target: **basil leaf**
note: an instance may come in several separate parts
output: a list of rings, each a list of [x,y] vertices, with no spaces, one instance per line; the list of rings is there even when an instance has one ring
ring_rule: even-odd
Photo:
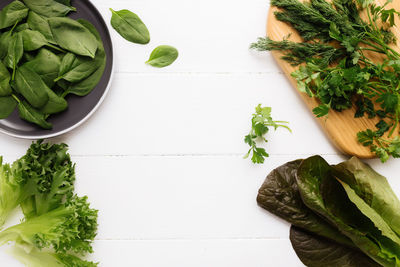
[[[395,266],[400,260],[400,245],[383,235],[370,219],[361,212],[356,205],[352,203],[343,187],[333,174],[334,170],[325,160],[318,156],[314,156],[303,161],[298,170],[296,179],[301,196],[303,200],[304,204],[337,227],[341,232],[351,239],[356,246],[373,259],[384,266]]]
[[[61,63],[59,75],[55,80],[56,81],[63,79],[70,82],[78,82],[88,77],[100,67],[101,61],[94,59],[90,59],[86,57],[78,57],[71,53],[68,53],[63,59]]]
[[[98,43],[95,36],[86,28],[78,22],[69,18],[51,18],[48,20],[54,38],[57,43],[63,48],[76,54],[93,58],[95,57],[98,46]]]
[[[64,4],[57,1],[51,0],[24,0],[25,3],[28,8],[33,11],[43,16],[48,17],[65,17],[68,13],[72,11],[76,11],[76,8]]]
[[[58,77],[58,73],[60,68],[61,61],[60,61],[59,57],[50,51],[42,47],[39,52],[35,58],[24,64],[24,65],[40,75],[40,76],[49,88],[53,87],[55,83],[54,80]]]
[[[345,267],[379,267],[380,265],[358,250],[344,246],[330,240],[308,232],[294,226],[292,226],[290,230],[290,240],[295,251],[300,260],[308,267],[338,267],[336,266]]]
[[[162,68],[171,65],[178,57],[178,53],[177,49],[171,46],[165,45],[161,45],[154,49],[150,56],[149,60],[146,63],[154,67]]]
[[[69,85],[67,90],[66,90],[65,94],[74,94],[80,96],[84,96],[90,93],[96,86],[99,82],[103,76],[104,71],[106,66],[106,62],[107,60],[102,41],[100,35],[94,26],[89,22],[81,19],[77,20],[90,31],[97,38],[98,44],[98,49],[95,60],[100,62],[100,67],[92,74],[87,78],[78,83],[74,83]]]
[[[265,181],[259,190],[257,198],[257,203],[263,208],[285,220],[295,225],[311,232],[330,239],[344,245],[351,247],[355,247],[353,243],[336,229],[315,213],[304,204],[301,198],[297,185],[295,177],[299,166],[300,166],[301,160],[289,162],[275,169],[269,173]]]
[[[8,52],[6,57],[4,61],[7,67],[13,69],[12,80],[14,79],[15,71],[19,62],[21,59],[23,55],[24,50],[23,49],[23,40],[21,34],[18,33],[13,36],[12,35],[11,41],[8,47]]]
[[[21,101],[18,105],[19,114],[21,118],[27,121],[35,124],[45,129],[50,129],[52,128],[52,124],[47,122],[46,119],[46,115],[37,110],[30,105],[25,101]]]
[[[56,42],[55,42],[49,25],[47,19],[36,13],[32,11],[30,11],[28,15],[27,23],[28,23],[30,28],[43,34],[47,41],[51,43],[56,44]]]
[[[47,92],[48,87],[46,85],[38,74],[26,66],[24,65],[17,69],[16,75],[16,79],[15,79],[18,90],[26,99],[32,106],[36,108],[40,108],[44,106],[47,102],[49,98]]]
[[[15,24],[16,22],[21,21],[28,15],[28,9],[22,2],[18,1],[14,1],[5,7],[0,11],[0,29],[3,29],[11,26]]]
[[[8,117],[14,110],[16,107],[17,103],[15,99],[11,96],[7,96],[3,97],[0,97],[0,119],[4,119]]]
[[[40,112],[44,114],[53,114],[58,113],[65,110],[68,106],[67,102],[64,98],[59,96],[53,92],[50,88],[46,88],[49,99],[45,106],[40,109]]]
[[[110,8],[112,13],[111,24],[112,26],[122,37],[131,42],[139,44],[146,44],[150,42],[150,35],[148,30],[146,26],[138,16],[134,13],[128,10],[124,10],[116,11]]]
[[[12,91],[10,84],[11,75],[10,74],[5,65],[0,61],[0,97],[7,96],[11,95]]]

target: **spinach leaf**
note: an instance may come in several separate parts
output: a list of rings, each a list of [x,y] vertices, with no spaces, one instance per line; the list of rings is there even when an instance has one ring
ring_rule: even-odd
[[[60,71],[58,77],[54,80],[57,81],[63,79],[70,82],[78,82],[88,77],[100,67],[101,62],[98,60],[85,57],[76,56],[72,53],[68,53],[68,54],[64,56],[60,67]]]
[[[46,104],[49,99],[47,92],[48,88],[39,75],[28,67],[24,65],[17,69],[16,76],[16,85],[19,91],[33,107],[37,108],[41,108]]]
[[[318,156],[314,156],[303,161],[299,167],[297,174],[296,179],[301,196],[305,205],[321,216],[328,220],[340,230],[344,234],[351,239],[356,246],[373,259],[384,266],[395,266],[400,263],[400,245],[386,237],[382,235],[381,231],[375,227],[374,223],[358,209],[356,205],[351,202],[346,192],[339,181],[338,182],[333,174],[333,168],[324,160]]]
[[[63,98],[54,93],[50,88],[47,88],[47,92],[49,99],[45,106],[40,109],[40,112],[44,114],[53,114],[58,113],[65,110],[68,106],[67,101]]]
[[[111,24],[112,26],[122,37],[131,42],[139,44],[146,44],[150,42],[150,35],[148,30],[146,26],[138,16],[134,13],[128,10],[124,10],[116,11],[110,8],[112,13]]]
[[[61,63],[59,57],[50,51],[44,48],[42,48],[34,59],[24,64],[24,65],[40,75],[40,76],[49,88],[51,88],[55,85],[54,79],[57,78]]]
[[[11,95],[12,91],[10,84],[11,75],[10,74],[5,65],[0,61],[0,97],[8,96]]]
[[[4,33],[3,33],[0,38],[0,59],[4,59],[7,54],[9,45],[10,44],[12,39],[12,35],[11,31],[9,31]]]
[[[292,226],[290,230],[290,240],[295,251],[300,260],[308,267],[338,267],[336,266],[345,267],[379,267],[380,265],[372,260],[364,254],[358,250],[347,247],[320,236],[305,231],[298,227]]]
[[[29,25],[26,23],[22,23],[24,24],[18,24],[20,25],[16,26],[14,31],[16,32],[20,32],[24,30],[29,29]]]
[[[385,177],[379,174],[368,165],[364,163],[355,157],[354,157],[349,160],[335,166],[333,167],[341,173],[340,179],[350,186],[359,197],[370,207],[379,214],[392,229],[400,236],[400,203]]]
[[[353,243],[336,229],[329,224],[323,219],[317,215],[303,203],[297,185],[295,177],[299,166],[300,166],[301,160],[289,162],[273,170],[267,177],[260,189],[257,197],[257,201],[259,205],[270,212],[295,225],[311,232],[330,239],[349,247],[354,247]]]
[[[64,5],[64,4],[57,1],[51,0],[24,0],[25,3],[28,8],[33,11],[43,16],[48,17],[65,17],[68,13],[72,11],[76,11],[76,9],[75,8],[68,5]]]
[[[178,57],[178,53],[177,49],[171,46],[165,45],[161,45],[154,49],[150,56],[149,60],[146,63],[154,67],[162,68],[171,65]]]
[[[98,42],[98,49],[95,60],[98,60],[100,63],[100,67],[96,71],[83,81],[76,83],[70,84],[64,94],[65,95],[70,94],[74,94],[80,96],[84,96],[90,93],[94,89],[101,79],[103,75],[106,65],[106,60],[107,60],[102,41],[100,35],[94,26],[90,22],[83,20],[78,20],[81,24],[87,28],[96,38]]]
[[[56,44],[56,42],[55,42],[49,25],[47,19],[36,13],[37,12],[30,11],[28,15],[27,23],[28,23],[30,28],[33,30],[40,32],[45,37],[47,41],[51,43]]]
[[[7,55],[4,61],[7,67],[13,69],[12,78],[13,81],[14,79],[15,73],[17,66],[23,55],[24,50],[23,49],[23,40],[21,34],[17,33],[18,34],[13,35],[11,39],[11,41],[8,47],[8,50]]]
[[[27,51],[33,51],[38,49],[47,44],[47,40],[40,32],[28,29],[24,30],[19,33],[22,35],[24,46],[24,50]]]
[[[5,7],[0,11],[0,29],[3,29],[11,26],[15,24],[16,22],[21,21],[28,15],[28,9],[22,2],[18,1],[14,1]]]
[[[69,18],[51,18],[48,20],[54,38],[57,43],[63,48],[76,54],[93,58],[95,57],[98,47],[98,43],[95,36],[91,33],[88,29],[78,22]]]
[[[29,122],[33,123],[45,129],[50,129],[52,128],[52,124],[47,122],[46,119],[46,115],[37,110],[30,105],[26,101],[22,101],[18,103],[18,108],[20,117],[25,120]]]
[[[23,38],[24,48],[25,51],[33,51],[38,49],[44,46],[47,46],[53,49],[62,52],[66,52],[55,46],[49,43],[48,42],[44,35],[37,31],[27,29],[20,32]]]
[[[14,110],[16,107],[17,103],[15,99],[11,96],[7,96],[3,97],[0,97],[0,119],[4,119],[8,117]]]

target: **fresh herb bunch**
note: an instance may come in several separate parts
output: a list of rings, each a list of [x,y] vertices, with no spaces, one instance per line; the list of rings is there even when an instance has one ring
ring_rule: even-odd
[[[251,130],[249,134],[245,136],[244,141],[246,143],[250,146],[248,153],[243,158],[248,158],[252,154],[251,159],[253,163],[260,164],[264,163],[266,157],[269,157],[269,155],[263,147],[257,147],[257,140],[261,140],[265,142],[269,141],[264,137],[269,131],[269,127],[273,127],[275,130],[280,127],[285,128],[291,132],[291,129],[287,126],[288,122],[284,121],[274,121],[271,116],[271,107],[262,107],[260,103],[255,109],[251,122],[252,122],[252,126]]]
[[[65,97],[70,94],[84,96],[90,93],[100,81],[106,65],[106,55],[101,38],[95,27],[90,22],[81,19],[75,20],[65,16],[76,10],[71,4],[69,0],[62,1],[50,0],[16,0],[4,7],[0,12],[0,120],[9,117],[17,109],[20,117],[24,120],[34,124],[44,129],[51,129],[53,125],[46,120],[53,114],[59,113],[69,108]]]
[[[389,0],[383,5],[378,7],[373,0],[335,0],[330,3],[324,0],[311,0],[307,2],[301,2],[297,0],[272,0],[271,5],[280,8],[275,13],[275,17],[279,20],[290,24],[300,35],[305,42],[293,42],[288,40],[274,41],[268,38],[261,38],[250,47],[262,51],[270,51],[275,50],[284,52],[283,59],[295,66],[300,65],[298,69],[291,74],[298,81],[298,89],[319,100],[321,104],[312,111],[318,117],[327,116],[331,109],[339,112],[356,106],[357,110],[355,114],[356,119],[367,115],[369,118],[380,117],[380,122],[376,125],[376,129],[367,129],[357,134],[358,141],[363,145],[368,147],[384,162],[391,156],[400,158],[400,141],[396,131],[400,118],[400,93],[400,55],[393,47],[396,43],[396,38],[390,30],[395,24],[395,17],[400,15],[398,11],[387,6],[393,1]],[[381,55],[383,59],[380,63],[371,61],[371,55]],[[367,19],[361,19],[360,12],[365,12]]]

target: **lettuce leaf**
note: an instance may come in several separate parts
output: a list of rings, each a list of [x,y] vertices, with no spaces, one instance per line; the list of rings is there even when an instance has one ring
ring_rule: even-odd
[[[295,161],[289,162],[277,168],[271,172],[259,190],[257,201],[261,207],[278,216],[294,225],[311,232],[335,241],[341,244],[351,247],[355,247],[351,240],[342,235],[337,229],[333,227],[326,221],[316,214],[303,203],[297,185],[295,177],[297,170],[301,163],[301,159]]]
[[[379,267],[380,265],[358,250],[347,247],[325,238],[308,232],[292,225],[290,232],[290,240],[295,251],[300,260],[308,267],[322,267],[320,266],[329,267]]]
[[[372,220],[377,221],[377,219],[368,217],[372,216],[368,211],[367,216],[350,200],[348,195],[341,182],[335,178],[343,176],[339,173],[334,174],[334,170],[324,159],[319,156],[315,156],[302,161],[299,167],[296,178],[297,184],[304,204],[311,209],[328,220],[341,231],[345,235],[351,239],[356,246],[373,259],[380,264],[384,266],[400,266],[400,244],[384,235],[382,233],[381,229],[377,228]]]
[[[333,167],[341,173],[340,179],[348,185],[370,208],[380,215],[382,219],[386,222],[397,235],[400,236],[400,202],[390,186],[386,178],[375,171],[368,165],[364,163],[355,157],[354,157],[349,160],[335,166]]]

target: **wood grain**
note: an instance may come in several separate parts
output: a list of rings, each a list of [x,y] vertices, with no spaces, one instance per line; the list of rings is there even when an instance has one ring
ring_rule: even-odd
[[[357,142],[356,136],[358,132],[369,128],[374,130],[379,118],[369,119],[365,117],[354,119],[355,107],[351,109],[340,112],[330,111],[328,117],[329,118],[316,118],[328,136],[341,151],[347,154],[356,156],[360,158],[374,158],[375,156],[368,147],[364,147]],[[291,34],[289,39],[293,41],[302,42],[301,38],[289,24],[276,20],[274,13],[279,8],[271,7],[269,12],[267,26],[267,35],[274,40],[281,40]],[[305,94],[297,90],[297,81],[290,75],[296,68],[285,61],[281,59],[282,53],[277,51],[272,51],[273,56],[293,86],[311,111],[314,108],[320,104],[315,98],[311,98]],[[400,10],[400,1],[395,1],[392,5],[396,10]],[[394,27],[393,32],[399,39],[400,35],[399,28]],[[379,62],[379,56],[375,55],[370,56]],[[385,0],[378,0],[377,3],[383,3]]]

